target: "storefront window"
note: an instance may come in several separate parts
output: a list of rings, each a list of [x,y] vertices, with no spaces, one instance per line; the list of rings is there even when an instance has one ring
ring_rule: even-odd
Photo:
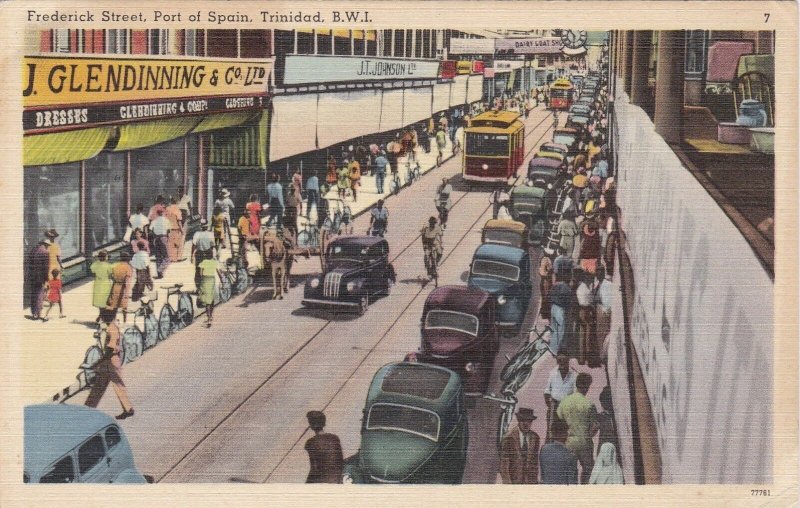
[[[705,71],[706,45],[706,32],[703,30],[689,30],[685,32],[686,34],[686,46],[685,69],[685,75],[686,79],[700,79]]]
[[[364,32],[359,30],[360,31],[354,31],[354,35],[353,46],[354,46],[353,53],[355,55],[363,55],[365,50],[364,45]]]
[[[62,260],[80,255],[80,163],[58,165],[24,167],[24,248],[27,253],[42,239],[45,230],[55,228],[59,234],[58,241],[62,249]]]
[[[391,56],[392,44],[392,30],[382,30],[382,56]]]
[[[404,51],[404,42],[405,30],[394,30],[393,32],[394,40],[394,50],[393,56],[398,57],[405,56]]]
[[[184,158],[184,143],[183,138],[131,152],[131,177],[132,183],[130,191],[131,199],[131,207],[134,211],[140,203],[147,209],[154,204],[156,198],[160,195],[167,199],[171,196],[176,195],[177,188],[183,184]]]
[[[334,39],[334,55],[352,55],[352,49],[349,37],[335,36]]]
[[[86,192],[86,245],[87,251],[93,251],[114,242],[121,240],[124,235],[127,209],[125,191],[126,153],[103,152],[97,156],[85,162]]]
[[[322,32],[318,31],[316,35],[317,39],[317,54],[328,55],[332,53],[332,47],[330,31],[326,32]]]
[[[310,32],[297,31],[297,54],[314,54],[314,34]]]

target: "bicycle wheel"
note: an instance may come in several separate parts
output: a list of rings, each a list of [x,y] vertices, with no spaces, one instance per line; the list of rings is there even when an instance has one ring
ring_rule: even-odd
[[[87,384],[91,384],[96,376],[94,369],[95,365],[101,361],[103,357],[103,352],[100,347],[95,345],[88,348],[86,352],[84,361],[81,367],[83,370]]]
[[[191,298],[188,293],[181,293],[178,303],[176,316],[177,329],[181,329],[190,325],[194,318],[194,307]]]
[[[249,275],[247,269],[243,266],[239,266],[236,272],[236,278],[234,288],[235,294],[240,294],[244,293],[249,285]]]
[[[159,340],[159,336],[160,330],[158,321],[154,315],[150,313],[144,320],[143,328],[144,330],[144,339],[143,341],[144,349],[148,349],[154,347]]]
[[[175,321],[174,311],[170,305],[167,302],[161,309],[158,320],[159,332],[159,340],[165,340],[175,329],[174,325]]]
[[[231,297],[232,289],[232,285],[231,277],[234,275],[229,272],[225,272],[222,276],[220,282],[217,287],[218,303],[222,303],[227,302]]]
[[[130,327],[124,333],[122,339],[122,362],[125,363],[132,362],[138,359],[141,355],[143,347],[143,337],[141,331],[135,327]]]
[[[304,229],[298,233],[297,240],[298,246],[302,247],[311,248],[312,246],[310,245],[312,236],[308,229]]]

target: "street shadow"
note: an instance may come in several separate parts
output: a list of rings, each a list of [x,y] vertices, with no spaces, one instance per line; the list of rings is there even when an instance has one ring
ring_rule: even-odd
[[[257,285],[250,288],[241,302],[236,306],[242,308],[247,308],[250,304],[262,303],[273,300],[274,292],[271,285]]]
[[[81,325],[87,328],[92,329],[97,329],[99,328],[99,324],[95,321],[72,320],[71,323]]]
[[[328,321],[346,322],[355,320],[360,317],[357,312],[345,312],[322,308],[304,307],[300,307],[291,312],[291,316],[306,317]]]
[[[419,285],[424,288],[430,281],[429,279],[421,277],[420,275],[415,278],[410,278],[399,280],[398,283],[403,284],[414,284]]]

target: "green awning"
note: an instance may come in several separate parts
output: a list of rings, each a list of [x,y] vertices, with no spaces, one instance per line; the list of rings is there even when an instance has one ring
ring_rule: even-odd
[[[24,136],[23,141],[23,166],[32,166],[67,163],[90,159],[99,153],[105,146],[114,131],[114,127],[99,127],[65,132]]]
[[[267,165],[268,121],[268,111],[263,111],[258,118],[254,119],[247,125],[241,125],[236,129],[217,130],[209,134],[209,165],[220,167],[249,167],[265,169]]]
[[[183,117],[148,121],[119,126],[120,136],[114,151],[130,150],[155,145],[181,137],[190,132],[201,120],[197,117]]]
[[[255,113],[251,110],[247,111],[243,111],[214,114],[204,117],[202,121],[191,131],[197,133],[222,129],[243,124],[255,116]]]

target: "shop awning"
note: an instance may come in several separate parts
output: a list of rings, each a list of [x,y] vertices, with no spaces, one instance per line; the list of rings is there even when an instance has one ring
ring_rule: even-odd
[[[238,129],[220,130],[210,133],[209,138],[209,165],[220,167],[235,167],[266,168],[266,148],[268,141],[268,125],[269,115],[267,111],[263,111],[257,121],[251,120],[249,125],[241,125]]]
[[[98,154],[105,146],[114,131],[114,127],[99,127],[65,132],[24,136],[23,141],[23,166],[32,166],[67,163],[79,161],[91,158]]]
[[[451,88],[451,83],[435,83],[433,88],[432,112],[435,113],[449,109],[450,94]]]
[[[753,53],[753,43],[750,41],[717,41],[710,45],[708,51],[708,63],[706,79],[707,82],[724,83],[730,83],[737,76],[736,72],[740,56]]]
[[[465,75],[455,76],[452,84],[450,100],[450,106],[453,107],[465,104],[467,101],[467,82],[469,76]]]
[[[428,120],[432,114],[432,87],[423,87],[421,88],[408,88],[404,89],[403,122],[405,126],[424,120]]]
[[[157,120],[128,124],[120,126],[120,136],[114,151],[130,150],[155,145],[178,138],[187,134],[198,124],[201,118],[197,117],[182,117]]]
[[[382,96],[380,120],[380,126],[379,131],[383,132],[402,128],[403,104],[403,90],[399,89],[393,90],[383,90]]]
[[[300,94],[296,95],[286,95],[274,97],[272,103],[272,126],[269,146],[270,160],[275,161],[317,149],[317,105],[318,99],[317,94]]]
[[[251,110],[243,111],[215,114],[204,117],[197,126],[192,129],[192,133],[198,133],[227,128],[243,124],[261,113]]]
[[[372,134],[379,131],[379,119],[381,104],[381,90],[367,90],[365,91],[352,91],[320,94],[317,112],[317,138],[318,146],[322,148],[362,136]]]
[[[483,75],[473,75],[468,77],[467,94],[467,103],[473,103],[482,99],[483,95]]]

